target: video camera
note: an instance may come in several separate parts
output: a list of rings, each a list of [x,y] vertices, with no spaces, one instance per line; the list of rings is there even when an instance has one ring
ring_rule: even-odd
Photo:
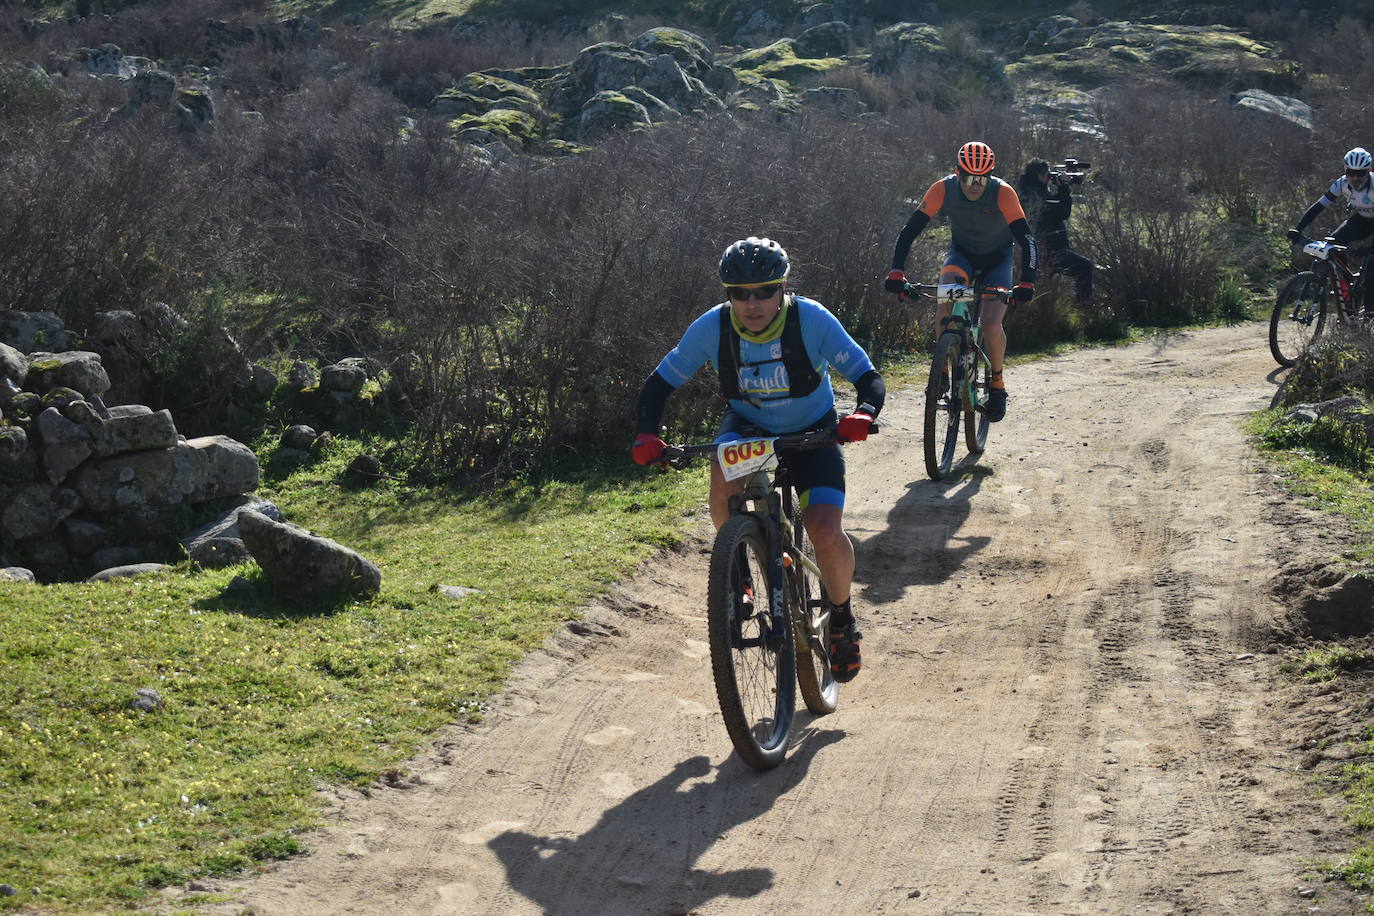
[[[1083,162],[1073,158],[1065,158],[1059,163],[1051,167],[1049,174],[1051,180],[1061,184],[1077,185],[1083,182],[1086,176],[1086,172],[1091,168],[1091,163]]]

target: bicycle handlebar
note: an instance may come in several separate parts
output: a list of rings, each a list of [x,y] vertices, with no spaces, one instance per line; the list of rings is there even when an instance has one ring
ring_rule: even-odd
[[[924,284],[905,282],[903,288],[903,295],[923,296],[951,301],[966,298],[972,298],[975,289],[980,289],[984,295],[991,295],[1007,303],[1012,295],[1012,290],[1003,287],[956,284]]]
[[[1374,246],[1368,246],[1360,248],[1335,244],[1332,237],[1328,237],[1318,240],[1300,233],[1295,243],[1307,253],[1324,260],[1328,258],[1330,253],[1337,252],[1350,257],[1361,257],[1374,253]],[[1315,243],[1325,244],[1321,252],[1307,251],[1307,246]]]
[[[839,439],[834,428],[826,428],[816,430],[772,436],[756,436],[744,438],[773,439],[775,450],[806,451],[815,450],[835,444],[844,444],[848,441]],[[668,445],[664,450],[662,463],[674,468],[680,469],[686,466],[694,456],[705,454],[714,454],[722,443],[711,442],[678,446]],[[873,421],[869,429],[870,434],[880,433],[880,425]]]

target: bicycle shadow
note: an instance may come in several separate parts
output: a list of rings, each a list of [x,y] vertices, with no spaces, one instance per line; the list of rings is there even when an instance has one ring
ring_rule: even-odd
[[[714,780],[700,781],[712,771],[708,757],[699,756],[683,761],[661,779],[608,808],[597,823],[580,836],[542,836],[510,829],[487,842],[505,868],[509,886],[549,914],[564,916],[638,916],[645,913],[694,912],[717,897],[751,898],[773,886],[772,869],[749,867],[718,871],[697,868],[694,863],[731,829],[759,817],[803,781],[819,750],[844,738],[844,731],[819,731],[803,721],[787,759],[776,770],[755,774],[733,755],[718,768]],[[745,860],[757,859],[755,852],[744,847]]]
[[[909,484],[906,493],[889,509],[884,530],[864,540],[855,542],[856,568],[855,581],[863,584],[863,603],[884,604],[900,600],[909,587],[942,583],[947,580],[991,541],[988,536],[961,536],[958,532],[968,519],[974,498],[993,471],[966,458],[946,479],[939,481],[920,479]]]

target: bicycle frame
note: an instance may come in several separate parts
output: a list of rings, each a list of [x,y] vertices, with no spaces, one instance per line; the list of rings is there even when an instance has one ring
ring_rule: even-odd
[[[975,272],[973,285],[953,284],[907,284],[907,291],[929,296],[950,305],[950,314],[940,320],[940,334],[956,333],[960,341],[961,365],[965,368],[960,379],[952,380],[951,395],[957,394],[961,404],[970,405],[980,410],[988,398],[987,391],[977,391],[973,373],[967,371],[968,367],[987,357],[983,344],[980,324],[983,299],[989,295],[1006,301],[1011,291],[1002,287],[986,286],[982,274]]]
[[[1362,293],[1370,266],[1370,256],[1374,251],[1372,247],[1355,248],[1334,244],[1331,238],[1316,241],[1302,236],[1303,251],[1314,258],[1310,269],[1324,285],[1333,291],[1342,317],[1349,317],[1360,308],[1358,296]],[[1351,268],[1349,259],[1358,257],[1365,258],[1359,271]]]

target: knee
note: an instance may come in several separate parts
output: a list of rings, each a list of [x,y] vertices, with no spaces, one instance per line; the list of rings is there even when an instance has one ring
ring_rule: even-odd
[[[825,553],[836,549],[848,543],[842,524],[838,518],[833,520],[826,520],[808,526],[807,530],[813,544],[818,552]]]

